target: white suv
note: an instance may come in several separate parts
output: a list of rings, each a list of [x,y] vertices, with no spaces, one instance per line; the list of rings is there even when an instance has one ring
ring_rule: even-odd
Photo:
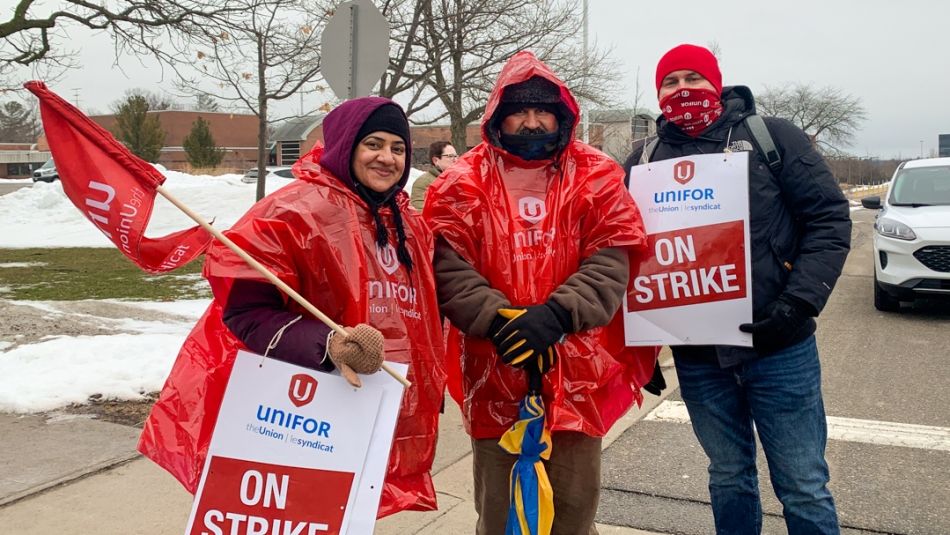
[[[875,262],[874,287],[874,305],[880,311],[900,311],[900,301],[911,301],[920,296],[950,296],[950,158],[932,158],[905,162],[898,167],[888,187],[884,202],[877,196],[861,199],[864,208],[881,209],[876,219],[873,246]]]

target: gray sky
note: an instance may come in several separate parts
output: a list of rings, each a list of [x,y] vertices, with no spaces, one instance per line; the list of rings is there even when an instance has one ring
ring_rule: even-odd
[[[799,82],[820,86],[831,85],[861,99],[869,115],[850,150],[855,155],[913,158],[923,149],[925,157],[936,148],[938,133],[950,133],[950,2],[938,0],[906,0],[902,2],[875,0],[798,0],[794,2],[721,0],[717,3],[686,0],[679,2],[620,0],[589,0],[591,44],[611,47],[624,65],[626,88],[621,100],[632,105],[638,65],[643,105],[656,111],[654,76],[656,62],[667,49],[684,42],[705,45],[715,42],[719,44],[724,85],[747,84],[755,93],[765,86]],[[121,60],[122,72],[112,65],[112,47],[109,37],[75,29],[70,32],[77,60],[85,68],[68,73],[53,89],[72,102],[78,93],[82,108],[107,112],[110,104],[131,87],[172,88],[170,71],[163,76],[159,67],[148,60],[143,67],[134,57]],[[319,106],[326,97],[306,97],[303,106],[306,111]],[[296,112],[300,105],[299,98],[283,105],[284,112]],[[15,3],[11,0],[0,0],[3,11]]]
[[[628,93],[623,99],[633,101],[637,66],[640,66],[640,82],[644,101],[657,111],[654,79],[656,62],[667,50],[683,42],[705,45],[718,42],[724,85],[748,85],[755,93],[765,87],[797,82],[835,87],[861,99],[869,115],[850,150],[855,155],[918,157],[923,139],[924,157],[937,147],[937,134],[950,134],[950,3],[939,0],[884,1],[880,0],[797,0],[789,3],[769,0],[701,2],[692,0],[678,2],[615,0],[589,0],[591,36],[596,36],[598,45],[611,47],[626,64]]]

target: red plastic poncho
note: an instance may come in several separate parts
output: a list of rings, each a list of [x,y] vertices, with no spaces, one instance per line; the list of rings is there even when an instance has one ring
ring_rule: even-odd
[[[547,67],[527,51],[516,54],[503,69],[489,100],[482,122],[482,143],[467,153],[429,188],[423,215],[436,236],[444,240],[517,307],[544,303],[552,292],[579,268],[582,261],[604,247],[623,247],[635,255],[647,242],[639,210],[624,186],[622,168],[604,154],[573,138],[579,107],[567,88]],[[624,345],[622,313],[618,312],[609,325],[574,334],[557,346],[557,365],[545,375],[544,392],[550,429],[581,432],[591,436],[602,436],[633,404],[642,402],[640,387],[650,379],[657,353],[656,348],[629,348]],[[527,392],[525,372],[501,363],[490,340],[465,335],[453,325],[447,335],[446,365],[449,375],[449,391],[461,406],[467,431],[475,439],[499,438],[518,418],[518,405]],[[505,87],[534,77],[538,75],[560,86],[562,103],[574,113],[571,141],[559,156],[557,168],[549,160],[525,161],[491,143],[488,129]],[[546,213],[540,221],[531,222],[523,201],[512,198],[505,182],[530,182],[541,174],[548,183],[544,201]]]
[[[432,237],[420,218],[408,209],[408,197],[401,191],[397,200],[402,211],[407,247],[415,263],[411,275],[395,261],[395,250],[388,255],[377,255],[374,221],[362,199],[317,165],[323,147],[318,147],[295,166],[295,174],[301,178],[258,203],[226,234],[327,315],[344,326],[367,323],[379,329],[385,337],[385,360],[409,364],[408,379],[412,384],[403,397],[379,511],[379,518],[405,509],[435,510],[436,498],[430,474],[445,379],[442,336],[431,267]],[[215,299],[186,340],[156,404],[146,423],[137,449],[171,473],[192,493],[196,491],[218,412],[236,352],[244,347],[222,323],[222,309],[234,278],[265,279],[216,240],[209,251],[204,273],[212,286]],[[393,236],[390,209],[379,209]],[[287,308],[308,314],[291,299]]]

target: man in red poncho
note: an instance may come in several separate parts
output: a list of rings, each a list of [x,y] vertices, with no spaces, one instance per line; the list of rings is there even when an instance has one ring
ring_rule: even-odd
[[[143,431],[138,449],[174,475],[190,491],[195,492],[236,351],[244,349],[315,369],[370,372],[378,370],[383,360],[409,364],[408,379],[413,385],[404,393],[378,514],[382,517],[405,509],[430,510],[437,506],[429,470],[433,461],[438,417],[444,385],[443,341],[431,262],[434,241],[402,189],[408,178],[407,154],[411,154],[408,122],[400,106],[385,98],[367,97],[345,102],[328,114],[323,124],[326,149],[320,144],[295,164],[293,171],[298,180],[260,201],[227,232],[228,236],[329,317],[342,325],[355,326],[348,336],[332,335],[330,328],[315,319],[222,244],[212,243],[204,271],[213,289],[215,300],[188,337]]]
[[[630,256],[645,246],[645,233],[638,209],[624,187],[622,169],[607,156],[574,138],[579,106],[562,81],[530,52],[519,52],[506,64],[488,102],[482,122],[482,143],[466,154],[430,187],[423,214],[436,236],[435,266],[440,309],[452,323],[447,350],[450,390],[462,406],[466,428],[472,438],[479,535],[504,533],[508,509],[508,475],[516,459],[498,447],[498,439],[518,419],[518,406],[528,390],[526,368],[544,373],[543,394],[547,408],[547,425],[553,432],[552,456],[545,464],[554,492],[554,534],[597,533],[593,523],[599,498],[601,440],[612,424],[642,397],[638,389],[649,380],[657,354],[654,348],[625,348],[620,307],[629,278]]]

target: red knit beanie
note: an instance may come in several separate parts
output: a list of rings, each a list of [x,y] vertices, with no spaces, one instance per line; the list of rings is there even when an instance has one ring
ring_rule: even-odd
[[[668,51],[658,62],[656,72],[656,87],[658,94],[664,78],[672,72],[679,70],[691,70],[701,75],[713,85],[717,93],[722,94],[722,78],[716,57],[707,48],[688,44],[682,44]]]

